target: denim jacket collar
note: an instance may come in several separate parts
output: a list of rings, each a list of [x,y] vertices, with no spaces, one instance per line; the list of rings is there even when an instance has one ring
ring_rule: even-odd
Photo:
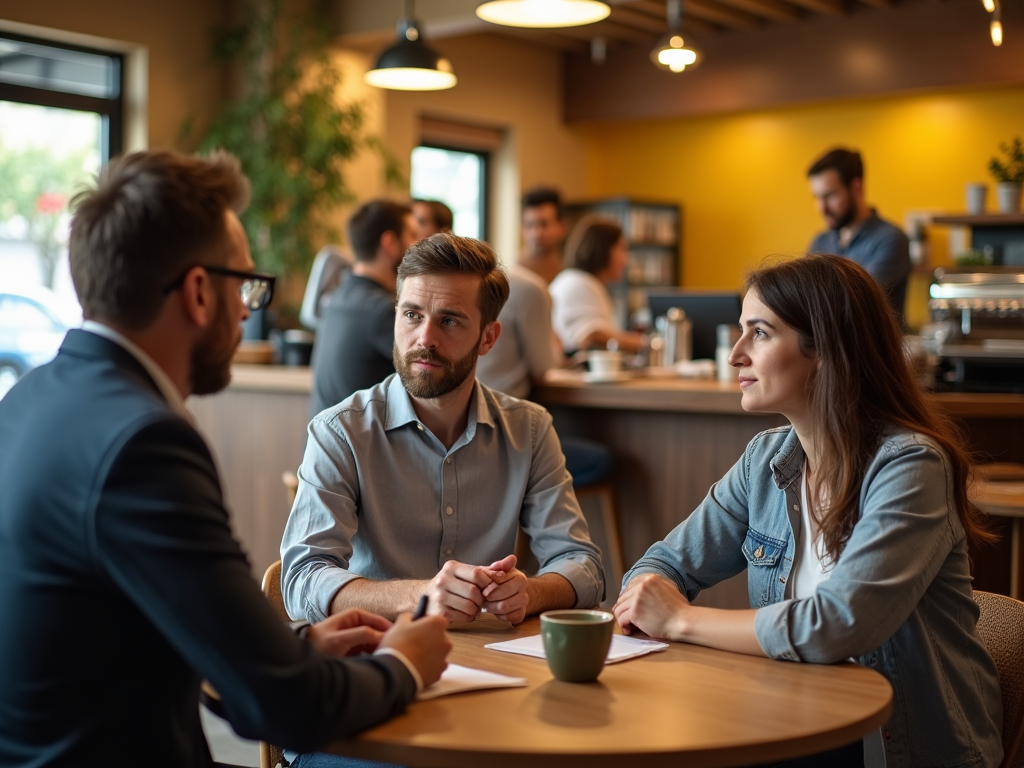
[[[769,462],[775,484],[781,490],[785,490],[794,482],[799,479],[805,458],[805,454],[796,432],[792,427],[788,427],[789,432],[780,448]]]

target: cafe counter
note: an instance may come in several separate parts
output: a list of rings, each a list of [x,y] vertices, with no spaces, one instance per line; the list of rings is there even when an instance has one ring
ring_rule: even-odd
[[[551,411],[560,434],[590,438],[608,445],[616,455],[613,482],[627,567],[692,511],[713,484],[737,461],[749,440],[760,431],[786,423],[780,416],[746,413],[740,406],[740,390],[737,384],[714,381],[636,377],[612,384],[586,383],[580,373],[556,370],[532,396]],[[235,529],[249,553],[256,574],[278,558],[278,548],[289,509],[281,474],[297,469],[304,447],[312,376],[308,368],[235,365],[231,386],[220,394],[188,401],[199,427],[209,441],[220,468]],[[932,403],[962,420],[968,445],[983,460],[1024,462],[1024,395],[945,393],[930,395]],[[990,550],[982,558],[974,557],[981,588],[997,589],[1009,580],[1009,549],[1003,554]],[[743,574],[700,595],[702,604],[738,607],[747,605]],[[583,505],[598,545],[606,549],[599,515],[585,499]],[[617,593],[617,574],[609,582],[610,595]]]

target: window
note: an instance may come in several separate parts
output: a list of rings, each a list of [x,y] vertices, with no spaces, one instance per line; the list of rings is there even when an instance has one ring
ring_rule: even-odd
[[[27,334],[45,330],[37,324],[14,326],[36,315],[41,302],[65,324],[76,324],[82,314],[70,278],[67,256],[69,216],[68,204],[79,185],[97,173],[102,163],[122,150],[123,120],[123,55],[2,32],[0,36],[0,290],[12,295],[33,297],[33,303],[10,300],[0,324],[8,346],[13,349],[23,342],[11,335],[17,331]],[[23,355],[7,371],[7,380],[47,360],[38,349],[31,355]],[[49,349],[49,343],[36,347]]]
[[[415,148],[412,153],[411,192],[413,198],[440,200],[450,207],[454,216],[453,232],[458,235],[485,240],[487,236],[486,225],[487,153],[423,145]]]

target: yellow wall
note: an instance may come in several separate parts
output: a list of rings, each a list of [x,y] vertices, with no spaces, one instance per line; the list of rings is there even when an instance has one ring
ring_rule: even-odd
[[[990,180],[985,167],[1000,142],[1024,133],[1024,86],[815,105],[711,117],[597,125],[587,127],[587,191],[589,196],[626,195],[678,201],[683,207],[684,232],[681,271],[683,285],[695,288],[730,288],[740,286],[743,270],[770,253],[801,252],[822,224],[815,211],[804,176],[806,167],[829,146],[842,144],[860,149],[865,157],[867,198],[883,216],[902,226],[908,211],[963,211],[965,182]],[[949,263],[948,233],[940,227],[929,228],[934,264]],[[989,190],[989,209],[994,209],[994,189]]]

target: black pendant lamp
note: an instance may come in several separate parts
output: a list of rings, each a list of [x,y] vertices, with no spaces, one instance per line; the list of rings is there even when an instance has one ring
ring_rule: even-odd
[[[387,89],[420,91],[448,89],[456,85],[457,79],[450,61],[425,44],[413,14],[413,0],[405,0],[405,13],[397,25],[397,42],[380,54],[374,67],[365,74],[364,79],[369,85]]]

